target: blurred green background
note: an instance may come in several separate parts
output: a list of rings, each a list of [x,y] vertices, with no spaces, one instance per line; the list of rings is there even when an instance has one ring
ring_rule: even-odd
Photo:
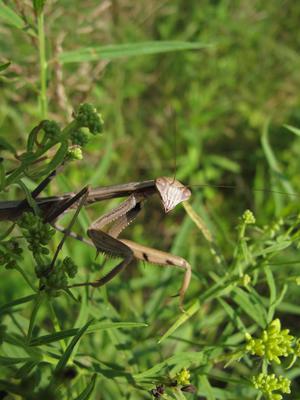
[[[296,210],[299,198],[263,190],[300,192],[299,165],[300,139],[282,125],[300,126],[300,55],[300,37],[299,33],[300,3],[294,1],[202,0],[143,1],[121,0],[49,1],[45,5],[45,21],[48,68],[48,93],[49,117],[63,124],[69,121],[72,111],[85,101],[94,104],[101,112],[105,122],[105,134],[91,140],[85,152],[84,160],[69,165],[45,193],[55,194],[71,190],[78,190],[87,184],[98,186],[146,180],[161,176],[174,176],[191,187],[193,194],[192,204],[209,226],[223,255],[230,257],[236,239],[238,218],[248,207],[254,212],[259,225],[270,224],[285,213]],[[38,102],[39,86],[39,69],[37,40],[28,33],[2,21],[0,27],[1,60],[13,62],[2,75],[0,105],[0,135],[15,144],[21,153],[25,146],[28,133],[41,119]],[[129,320],[135,316],[153,324],[152,333],[158,334],[167,330],[163,320],[178,312],[176,300],[170,298],[179,287],[180,273],[162,271],[159,267],[139,266],[141,272],[132,267],[107,288],[107,294],[122,317]],[[146,245],[174,252],[188,259],[193,267],[195,276],[203,278],[205,271],[216,267],[209,248],[201,233],[180,209],[163,217],[158,202],[151,200],[136,223],[123,235]],[[198,50],[170,52],[163,54],[61,64],[58,59],[66,52],[87,47],[150,41],[175,40],[202,43],[209,46]],[[0,299],[7,301],[28,293],[17,273],[5,271],[5,280],[1,279]],[[74,255],[79,265],[93,262],[94,253],[83,245],[69,240],[65,252]],[[31,1],[3,1],[12,8],[30,25],[35,25]],[[81,227],[86,227],[88,222],[118,202],[112,201],[95,207],[81,217]],[[120,396],[106,381],[107,399]],[[185,325],[182,335],[200,329],[196,322],[193,326]],[[12,188],[5,198],[21,196],[17,189]],[[8,169],[16,164],[3,153]],[[234,189],[217,188],[212,185],[233,185]],[[159,314],[161,301],[168,309]],[[299,292],[290,292],[291,299],[297,297]],[[162,353],[169,354],[172,350],[167,347]],[[197,285],[194,281],[192,291],[197,292]],[[185,348],[182,343],[171,348]],[[27,184],[33,188],[35,183],[28,180]],[[106,351],[116,351],[107,346]]]

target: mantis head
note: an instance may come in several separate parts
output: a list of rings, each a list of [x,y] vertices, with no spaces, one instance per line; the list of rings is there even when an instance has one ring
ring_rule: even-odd
[[[188,200],[191,195],[191,191],[176,179],[167,177],[162,177],[155,180],[155,184],[162,202],[166,213],[170,211],[175,208],[175,206],[183,201]]]

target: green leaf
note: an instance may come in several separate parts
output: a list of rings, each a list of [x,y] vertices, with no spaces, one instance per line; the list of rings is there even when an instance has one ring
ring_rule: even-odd
[[[150,41],[148,42],[143,42],[123,44],[89,47],[67,52],[62,52],[59,56],[60,62],[64,64],[69,63],[74,63],[90,61],[97,61],[103,59],[107,59],[111,60],[126,57],[138,56],[145,55],[163,53],[174,51],[195,50],[209,47],[211,45],[197,42],[171,41]]]
[[[270,310],[272,305],[272,307],[273,315],[272,313],[271,315],[269,310],[270,317],[272,314],[272,319],[274,314],[277,307],[279,310],[279,307],[283,300],[285,295],[288,288],[288,285],[285,284],[282,289],[278,297],[276,298],[275,298],[273,303],[271,304],[270,308]]]
[[[298,136],[300,136],[300,129],[294,127],[289,125],[285,125],[283,126],[291,132],[297,135]]]
[[[0,307],[0,315],[5,313],[8,312],[12,312],[11,308],[15,307],[15,306],[23,304],[31,301],[35,299],[38,296],[35,294],[33,294],[10,302],[5,304]]]
[[[269,304],[268,317],[267,322],[270,323],[273,319],[275,311],[277,294],[276,286],[273,274],[269,266],[267,264],[264,268],[264,271],[269,288],[270,294],[269,300]]]
[[[39,215],[39,210],[38,206],[32,196],[30,191],[27,187],[23,182],[21,179],[17,181],[16,184],[20,186],[20,188],[24,191],[27,201],[30,206],[34,211],[35,215]]]
[[[227,170],[233,173],[240,173],[240,164],[226,157],[213,154],[214,155],[209,156],[207,160],[208,161],[212,163],[225,170]]]
[[[44,169],[39,173],[38,174],[39,177],[41,177],[48,174],[56,169],[59,165],[63,164],[66,155],[68,150],[68,143],[67,141],[63,141],[55,154],[52,159]]]
[[[8,63],[5,63],[1,65],[0,66],[0,72],[4,71],[6,69],[10,66],[11,62],[6,62]]]
[[[15,379],[19,379],[26,378],[31,372],[34,368],[39,362],[40,361],[35,360],[33,361],[29,361],[24,364],[16,373],[15,375]]]
[[[264,256],[268,255],[266,254],[278,253],[285,249],[293,244],[293,241],[291,240],[283,239],[277,243],[270,246],[262,250],[261,253]]]
[[[2,0],[0,0],[0,19],[1,19],[6,23],[15,27],[19,29],[23,29],[25,28],[25,24],[22,18],[12,9],[6,5],[4,4]]]
[[[294,304],[286,302],[282,302],[282,300],[284,296],[287,289],[287,288],[286,284],[283,288],[284,289],[284,293],[282,290],[282,296],[280,304],[276,307],[279,312],[296,315],[299,315],[300,317],[300,306],[299,306],[296,304]]]
[[[181,352],[176,354],[172,356],[160,363],[157,363],[152,367],[140,373],[133,375],[133,378],[137,381],[144,381],[147,379],[151,379],[158,376],[161,371],[168,367],[170,368],[175,366],[179,370],[184,367],[188,369],[190,365],[195,364],[199,367],[201,364],[204,365],[208,362],[208,355],[203,351],[194,352]]]
[[[0,191],[1,191],[5,184],[6,179],[6,175],[5,168],[3,164],[3,158],[0,158]]]
[[[46,2],[46,0],[33,0],[33,6],[36,13],[39,14],[43,11],[44,6]]]
[[[36,297],[34,307],[31,313],[29,327],[28,326],[27,340],[29,344],[30,342],[33,331],[34,325],[36,320],[37,314],[45,298],[46,297],[42,294],[40,294]]]
[[[1,149],[6,150],[10,152],[14,155],[16,154],[15,148],[7,141],[3,138],[0,138],[0,151]]]
[[[39,346],[51,343],[75,336],[79,333],[80,329],[74,328],[73,329],[63,330],[65,331],[56,332],[52,334],[41,336],[32,340],[30,343],[30,346]],[[97,332],[103,330],[115,329],[126,328],[137,328],[149,326],[145,323],[125,322],[113,322],[109,323],[97,322],[92,324],[88,329],[86,333],[92,333]]]
[[[7,398],[13,398],[11,395],[14,394],[16,394],[24,398],[23,396],[24,394],[24,389],[20,384],[19,382],[15,384],[10,382],[6,379],[0,379],[0,390],[2,391],[6,391],[10,393],[10,397],[4,396]]]
[[[27,357],[10,357],[0,356],[0,364],[2,367],[5,366],[9,366],[18,364],[22,363],[31,362],[32,360],[31,358]]]
[[[243,290],[239,288],[233,288],[230,298],[247,314],[262,328],[265,328],[267,324],[267,317],[265,309],[261,303],[259,302],[257,297],[252,293],[248,293]]]
[[[272,171],[278,180],[282,185],[287,192],[288,193],[294,193],[293,189],[291,185],[283,174],[280,166],[271,147],[269,140],[268,134],[269,126],[269,121],[267,121],[264,126],[262,135],[261,140],[262,147],[265,154],[267,160]]]
[[[74,399],[76,400],[88,400],[90,397],[94,389],[97,375],[95,374],[94,373],[91,380],[85,389],[81,392],[79,396]]]
[[[54,371],[54,375],[58,375],[60,371],[64,369],[68,362],[76,345],[86,332],[88,328],[94,321],[95,320],[90,320],[80,329],[79,330],[68,346],[66,350],[60,359],[56,366]]]
[[[194,302],[192,306],[190,306],[188,310],[180,316],[177,320],[166,332],[160,339],[157,343],[161,343],[167,338],[174,333],[175,330],[177,329],[184,323],[193,315],[200,309],[200,303],[198,300]]]
[[[209,380],[208,379],[205,375],[201,375],[199,378],[200,383],[201,387],[205,392],[206,398],[208,400],[216,400],[216,398],[214,394],[213,388],[210,384]]]
[[[246,331],[246,328],[242,321],[238,315],[235,309],[229,305],[226,301],[221,298],[217,298],[218,302],[220,303],[232,322],[240,331]]]

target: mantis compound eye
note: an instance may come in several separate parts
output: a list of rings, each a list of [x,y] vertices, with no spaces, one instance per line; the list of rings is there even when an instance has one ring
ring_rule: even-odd
[[[159,194],[164,207],[165,212],[167,213],[176,207],[175,206],[183,201],[188,200],[191,195],[191,191],[176,179],[167,177],[163,177],[156,179],[155,184]]]

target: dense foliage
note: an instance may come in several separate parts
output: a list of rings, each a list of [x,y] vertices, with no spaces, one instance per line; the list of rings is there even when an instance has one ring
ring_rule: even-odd
[[[299,177],[300,125],[299,62],[300,38],[297,34],[300,14],[300,5],[293,1],[166,0],[132,1],[0,0],[1,44],[0,75],[0,178],[1,200],[27,199],[32,211],[1,222],[0,239],[0,398],[7,399],[188,399],[275,399],[299,397],[299,267]],[[92,187],[152,179],[159,176],[174,176],[190,187],[193,193],[190,202],[164,216],[159,201],[150,199],[138,219],[121,235],[144,245],[171,252],[187,259],[193,270],[192,282],[186,294],[184,314],[179,310],[176,294],[182,278],[181,271],[135,262],[104,288],[71,287],[73,283],[93,281],[116,265],[117,259],[106,259],[85,243],[66,237],[46,222],[35,201],[34,190],[50,173],[51,177],[42,194],[51,195],[79,191],[88,185]],[[83,208],[62,217],[59,223],[84,237],[90,222],[118,204],[120,200],[111,200],[88,208]]]

